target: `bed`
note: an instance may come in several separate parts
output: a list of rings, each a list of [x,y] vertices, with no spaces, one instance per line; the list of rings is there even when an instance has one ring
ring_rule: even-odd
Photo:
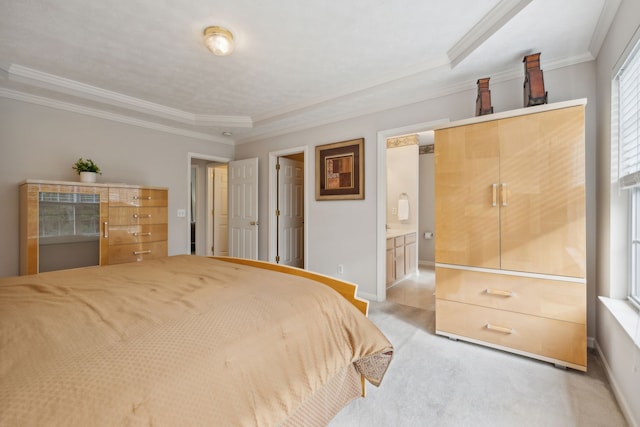
[[[258,261],[181,255],[137,263],[77,269],[0,279],[0,426],[56,425],[81,426],[149,425],[160,426],[195,425],[271,426],[276,425],[325,425],[350,401],[364,393],[364,380],[379,386],[392,358],[393,346],[366,316],[368,303],[355,297],[356,286],[306,271]]]

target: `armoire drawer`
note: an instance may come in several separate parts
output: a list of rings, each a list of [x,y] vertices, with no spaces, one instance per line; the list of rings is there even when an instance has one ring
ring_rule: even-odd
[[[573,282],[476,271],[465,270],[442,267],[436,267],[436,298],[472,304],[487,307],[578,323],[585,324],[586,316],[586,299],[585,284]]]
[[[539,355],[551,359],[564,362],[586,368],[587,358],[586,325],[483,307],[451,301],[436,299],[436,333],[445,335],[452,334],[463,339],[467,338],[485,343],[492,344],[499,348],[505,347],[522,353]]]
[[[149,225],[110,225],[108,229],[109,243],[110,246],[116,245],[142,243],[167,240],[167,224],[151,224]]]
[[[166,257],[168,253],[167,246],[167,241],[156,242],[132,244],[117,245],[109,247],[109,264],[116,264],[140,261],[157,258]]]
[[[168,206],[168,191],[165,189],[139,188],[111,188],[109,192],[109,203],[110,207],[117,206]]]
[[[109,219],[110,225],[127,225],[150,224],[167,224],[167,207],[109,207]]]

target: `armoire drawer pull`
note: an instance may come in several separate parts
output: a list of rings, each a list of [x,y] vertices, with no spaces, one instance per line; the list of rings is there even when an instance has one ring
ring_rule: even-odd
[[[515,331],[511,328],[494,325],[487,323],[486,325],[486,329],[490,330],[507,334],[511,334]]]
[[[516,294],[512,291],[507,291],[488,288],[485,291],[487,294],[508,297],[512,297]]]
[[[133,251],[133,254],[136,255],[151,254],[151,250],[145,250],[141,251]]]
[[[142,215],[138,214],[133,214],[133,218],[137,219],[142,218],[151,218],[151,214]]]
[[[152,200],[152,197],[150,196],[143,197],[141,196],[133,196],[133,199],[136,200]]]
[[[133,236],[137,237],[142,236],[151,236],[151,232],[135,232],[134,231]]]

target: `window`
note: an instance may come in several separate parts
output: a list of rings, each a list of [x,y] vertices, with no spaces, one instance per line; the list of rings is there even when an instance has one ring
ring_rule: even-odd
[[[630,212],[631,224],[631,261],[630,263],[631,267],[630,288],[629,299],[640,309],[640,222],[639,218],[640,214],[640,187],[636,187],[632,189],[631,200],[631,208]]]
[[[629,298],[636,306],[640,307],[640,43],[637,43],[625,61],[616,77],[618,92],[618,149],[619,161],[618,165],[619,183],[620,188],[629,191],[630,208],[629,223],[630,236],[629,259],[631,267],[629,285]]]

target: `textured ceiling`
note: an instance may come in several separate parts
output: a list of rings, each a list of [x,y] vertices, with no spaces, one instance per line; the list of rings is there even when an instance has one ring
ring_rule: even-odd
[[[478,77],[521,74],[523,55],[542,51],[543,69],[594,59],[620,0],[349,0],[257,2],[253,0],[121,0],[106,2],[79,0],[0,0],[0,95],[148,126],[157,126],[201,138],[228,143],[248,141],[422,100],[450,91],[473,87]],[[215,57],[205,49],[200,35],[208,25],[221,25],[233,32],[237,47],[230,57]]]

